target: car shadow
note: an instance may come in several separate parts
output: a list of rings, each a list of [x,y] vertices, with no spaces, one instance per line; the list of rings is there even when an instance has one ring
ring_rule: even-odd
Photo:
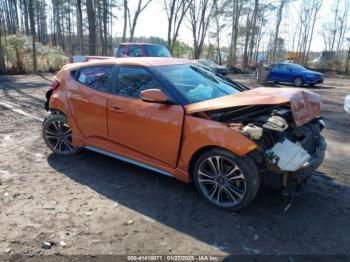
[[[281,196],[281,192],[265,189],[261,189],[252,204],[240,212],[227,212],[216,209],[202,201],[198,195],[193,184],[186,184],[165,176],[87,150],[83,150],[80,154],[72,157],[66,157],[53,154],[49,155],[48,160],[49,165],[60,173],[81,184],[87,186],[101,195],[131,209],[156,221],[213,246],[220,246],[220,249],[231,254],[241,254],[250,253],[247,248],[258,249],[265,253],[272,254],[317,253],[327,252],[323,246],[329,246],[329,241],[350,235],[349,209],[349,195],[350,189],[346,186],[337,184],[325,174],[317,173],[315,179],[302,195],[296,195],[293,204],[285,213],[284,209],[288,203],[287,199]],[[322,229],[328,238],[319,238],[320,226],[330,223],[342,225],[342,230],[330,230],[328,226]],[[339,244],[335,249],[341,250],[347,248]],[[341,210],[341,216],[333,215]],[[294,245],[287,245],[288,241],[293,241]],[[312,238],[317,238],[317,243],[313,243]],[[256,236],[260,237],[260,241],[255,241]]]
[[[314,89],[326,89],[324,90],[331,89],[335,89],[335,87],[326,85],[324,83],[322,84],[318,84],[314,86],[303,85],[305,86],[301,87],[300,88]],[[284,87],[284,86],[288,87],[299,88],[290,83],[277,83],[279,84],[274,84],[274,87]]]

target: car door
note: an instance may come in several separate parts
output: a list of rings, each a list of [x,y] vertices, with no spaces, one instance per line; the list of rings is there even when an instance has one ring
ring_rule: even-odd
[[[114,69],[114,65],[110,66],[95,66],[82,68],[74,74],[75,79],[69,86],[71,87],[67,89],[67,94],[70,108],[79,128],[86,139],[97,142],[102,139],[107,139],[107,100],[108,94],[112,92]]]
[[[287,64],[280,64],[279,69],[278,76],[279,74],[279,78],[280,80],[278,81],[285,82],[289,82],[291,81],[293,72],[292,71]]]
[[[145,102],[141,100],[140,95],[141,91],[153,88],[157,88],[169,95],[151,73],[145,67],[127,66],[121,66],[118,70],[118,81],[115,93],[108,101],[108,136],[110,140],[121,148],[124,155],[138,159],[143,162],[156,164],[167,167],[175,167],[176,165],[180,142],[184,115],[184,111],[182,105],[173,105]]]
[[[269,81],[281,81],[283,79],[282,74],[283,73],[281,69],[282,69],[281,64],[273,64],[272,67],[271,71],[269,75]]]
[[[270,70],[270,72],[268,76],[268,81],[278,81],[277,76],[278,78],[278,71],[277,66],[279,65],[275,64],[272,64],[268,67],[272,68]]]

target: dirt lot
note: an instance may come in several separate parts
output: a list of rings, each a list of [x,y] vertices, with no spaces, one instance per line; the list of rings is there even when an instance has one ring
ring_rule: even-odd
[[[296,196],[294,204],[287,212],[282,211],[288,202],[279,193],[262,189],[251,206],[239,213],[229,213],[214,209],[203,202],[197,194],[193,185],[187,185],[170,178],[86,150],[74,157],[61,157],[52,154],[44,144],[41,134],[41,118],[46,116],[43,106],[45,93],[49,85],[48,79],[38,76],[2,76],[0,83],[0,254],[81,254],[88,255],[111,254],[183,254],[285,254],[289,255],[304,254],[350,254],[350,117],[344,113],[342,106],[345,94],[350,94],[350,79],[330,78],[322,85],[311,89],[321,95],[324,101],[323,114],[328,127],[324,132],[328,142],[327,158],[302,195]],[[245,83],[253,83],[253,79],[247,75],[234,77]],[[42,241],[51,241],[56,244],[50,249],[42,249]],[[64,240],[65,246],[59,244]]]

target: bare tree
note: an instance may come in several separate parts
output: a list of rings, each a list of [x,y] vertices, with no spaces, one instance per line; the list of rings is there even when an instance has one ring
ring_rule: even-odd
[[[194,58],[198,60],[202,51],[205,38],[214,7],[217,0],[201,0],[199,1],[193,0],[189,8],[190,14],[190,20],[192,31],[193,36]]]
[[[315,0],[313,1],[312,10],[313,10],[312,14],[313,16],[312,21],[311,32],[310,32],[308,44],[305,56],[304,57],[304,66],[307,62],[311,47],[311,45],[313,38],[314,30],[317,17],[319,11],[322,5],[323,1],[324,0]]]
[[[246,69],[248,66],[248,58],[249,60],[248,53],[248,46],[251,36],[253,24],[252,23],[252,16],[254,16],[254,9],[253,12],[250,5],[248,5],[248,6],[246,9],[246,16],[245,35],[244,47],[243,56],[243,69]]]
[[[303,0],[300,4],[300,10],[298,13],[299,17],[298,28],[298,34],[297,32],[298,37],[297,50],[301,55],[297,58],[300,63],[306,65],[308,58],[310,50],[313,37],[315,22],[316,24],[317,15],[322,5],[322,0]]]
[[[93,0],[86,0],[87,15],[88,19],[89,33],[89,54],[91,55],[95,55],[96,53],[96,10],[95,1]]]
[[[3,23],[1,15],[0,18],[0,74],[4,74],[6,71],[5,59],[4,52],[4,48],[2,43],[3,29]]]
[[[83,38],[83,26],[82,9],[82,5],[81,0],[76,0],[76,4],[77,20],[77,35],[79,50],[79,54],[83,54],[84,53]]]
[[[236,63],[237,44],[240,26],[240,19],[242,11],[243,5],[244,0],[235,0],[231,1],[228,1],[232,3],[232,11],[231,15],[232,19],[231,34],[231,38],[229,52],[228,66],[234,66]]]
[[[132,18],[132,15],[129,8],[127,8],[127,12],[128,16],[129,26],[130,32],[129,41],[133,41],[138,18],[139,18],[139,16],[152,1],[153,0],[146,0],[143,5],[143,0],[138,0],[138,4]]]
[[[126,40],[126,35],[128,23],[128,17],[129,11],[128,4],[128,0],[123,0],[123,30],[122,41],[125,42]]]
[[[169,50],[173,53],[174,46],[176,42],[179,32],[182,23],[186,13],[189,8],[192,1],[193,0],[164,0],[164,4],[168,19],[167,45]]]
[[[33,73],[36,73],[37,71],[37,65],[36,48],[36,35],[35,26],[34,15],[34,11],[33,0],[29,0],[29,17],[31,30],[32,40],[32,51],[33,69]]]
[[[249,47],[249,63],[252,63],[253,51],[254,46],[257,33],[257,21],[259,13],[259,0],[254,0],[254,8],[252,17],[252,21],[250,31],[251,29],[251,35]]]
[[[288,2],[288,0],[281,0],[277,10],[277,15],[276,24],[275,28],[273,45],[272,50],[271,61],[275,61],[276,50],[277,48],[277,43],[279,36],[280,25],[282,20],[282,16],[284,8]]]
[[[332,29],[333,34],[330,48],[330,51],[333,51],[334,50],[334,46],[337,33],[338,27],[337,29],[338,20],[339,4],[339,0],[337,0],[336,5],[335,13],[334,17],[333,30]]]
[[[337,0],[333,10],[331,10],[333,21],[332,23],[327,22],[323,24],[322,31],[323,38],[325,46],[326,46],[326,50],[330,51],[335,56],[332,59],[332,61],[339,71],[343,65],[342,60],[343,60],[345,45],[344,47],[345,32],[346,34],[348,24],[347,23],[350,5],[350,1],[341,1]]]
[[[222,22],[222,18],[225,12],[224,13],[224,8],[225,6],[223,1],[217,1],[214,6],[213,14],[214,26],[213,24],[214,30],[211,34],[211,36],[215,39],[216,45],[216,57],[215,59],[218,64],[222,64],[221,45],[221,31],[225,28],[226,24],[225,25],[223,20]]]
[[[343,54],[342,50],[344,42],[344,36],[347,29],[347,24],[349,7],[350,3],[349,1],[345,1],[344,4],[343,13],[340,17],[339,15],[339,34],[337,42],[336,56],[337,62],[338,60],[337,66],[338,64],[338,69],[340,69],[342,65],[342,58]]]

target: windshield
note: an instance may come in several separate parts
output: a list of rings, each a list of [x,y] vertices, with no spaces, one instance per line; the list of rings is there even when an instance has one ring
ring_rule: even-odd
[[[160,66],[156,68],[168,81],[172,83],[179,92],[186,98],[189,103],[194,103],[216,98],[240,92],[239,90],[234,88],[231,84],[223,79],[216,76],[209,71],[205,70],[194,65],[187,64],[179,65]]]
[[[165,46],[155,45],[144,45],[144,47],[149,57],[171,57],[171,55],[167,48],[163,47]]]
[[[289,64],[289,67],[295,70],[300,71],[306,70],[303,66],[296,64]]]

